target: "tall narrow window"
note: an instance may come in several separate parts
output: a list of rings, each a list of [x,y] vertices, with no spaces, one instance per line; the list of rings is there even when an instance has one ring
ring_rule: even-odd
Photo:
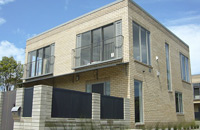
[[[166,42],[165,44],[165,48],[166,58],[166,64],[167,78],[167,82],[168,90],[172,91],[170,90],[172,90],[171,87],[171,76],[170,72],[171,74],[170,69],[170,65],[169,52],[169,46]]]
[[[90,63],[91,56],[90,58],[91,54],[91,32],[89,31],[90,32],[83,33],[81,39],[82,37],[81,42],[82,40],[81,45],[81,65],[86,65]]]
[[[93,35],[92,40],[92,45],[93,51],[92,49],[93,53],[92,58],[92,62],[99,61],[100,61],[102,56],[100,55],[102,55],[101,51],[102,45],[102,31],[100,27],[99,29],[97,29],[92,31],[92,37]]]
[[[31,77],[35,76],[35,72],[36,62],[36,51],[31,51],[33,52],[29,52],[28,55],[28,65],[27,63],[28,67],[27,76],[30,77]]]
[[[185,82],[190,82],[189,73],[189,64],[188,66],[189,62],[188,64],[188,58],[182,54],[180,52],[181,69],[181,74],[182,80],[187,81]]]
[[[50,46],[46,47],[44,49],[44,57],[43,70],[44,75],[45,74],[50,73],[50,67],[51,63],[50,65],[51,57],[50,59],[51,55],[51,51],[50,48],[51,50]]]
[[[176,108],[176,112],[179,113],[183,113],[183,108],[182,97],[182,93],[178,92],[175,92],[175,98]]]
[[[135,80],[134,83],[134,90],[135,104],[135,122],[143,122],[143,108],[142,93],[142,82]]]
[[[103,32],[104,36],[103,34],[104,40],[104,55],[103,60],[109,60],[115,58],[115,47],[114,40],[115,42],[114,35],[115,37],[114,29],[114,25],[112,24],[104,27],[103,28]]]
[[[151,64],[150,57],[150,42],[149,38],[150,34],[149,31],[148,31],[134,22],[133,23],[133,47],[134,59],[139,61],[145,64],[151,65],[149,64]]]
[[[43,49],[39,49],[38,51],[37,49],[37,55],[36,68],[36,75],[41,75],[42,73],[42,69],[43,55]]]

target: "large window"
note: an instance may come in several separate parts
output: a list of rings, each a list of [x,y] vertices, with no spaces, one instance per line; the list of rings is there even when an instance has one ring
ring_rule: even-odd
[[[189,71],[189,67],[188,58],[182,54],[180,53],[181,68],[181,72],[182,80],[187,81],[185,82],[190,82]]]
[[[167,82],[168,90],[171,91],[172,90],[171,87],[171,79],[170,68],[170,64],[169,51],[169,46],[166,42],[165,44],[165,48],[166,58],[166,64],[167,78]]]
[[[142,93],[142,82],[135,80],[134,83],[134,90],[135,104],[135,122],[141,122],[139,123],[143,122],[143,108]]]
[[[149,36],[150,38],[150,32],[145,29],[139,25],[134,22],[133,23],[133,47],[134,59],[148,65],[151,65],[150,54],[150,41]]]
[[[41,48],[39,49],[28,53],[28,62],[26,67],[27,67],[26,71],[27,77],[32,77],[41,75],[51,73],[53,69],[54,53],[54,44],[51,45],[43,48]]]
[[[116,22],[90,31],[77,35],[77,43],[75,51],[76,54],[75,59],[75,67],[92,64],[92,63],[96,63],[102,61],[110,60],[123,57],[122,56],[122,32],[121,21],[118,21]]]
[[[182,93],[178,92],[175,92],[175,98],[176,108],[176,112],[179,113],[183,113],[183,108],[182,97]]]
[[[108,81],[106,82],[97,83],[91,84],[87,84],[86,87],[86,92],[91,93],[98,93],[102,95],[108,95],[109,97],[110,93],[110,82]]]

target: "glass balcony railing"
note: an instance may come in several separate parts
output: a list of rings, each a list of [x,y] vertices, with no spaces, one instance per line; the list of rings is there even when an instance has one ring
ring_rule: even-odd
[[[194,99],[197,99],[195,100],[200,99],[200,94],[198,95],[194,95]]]
[[[53,73],[54,62],[54,58],[56,57],[52,56],[47,58],[42,58],[32,62],[30,62],[24,65],[24,76],[23,76],[25,79],[28,78],[40,76]]]
[[[100,63],[104,61],[108,61],[122,58],[123,56],[123,50],[122,52],[123,44],[123,36],[120,35],[113,38],[102,41],[97,43],[93,43],[89,45],[81,47],[76,48],[72,50],[72,60],[73,58],[72,64],[72,68],[78,68],[80,67],[89,65],[94,64]]]

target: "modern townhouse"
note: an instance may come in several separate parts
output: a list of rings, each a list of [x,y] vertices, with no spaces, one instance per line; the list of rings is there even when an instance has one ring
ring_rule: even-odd
[[[196,120],[200,120],[200,75],[192,75],[192,81],[193,87],[194,101],[193,100],[194,105],[195,119]]]
[[[23,86],[27,88],[37,85],[47,85],[55,88],[59,88],[89,93],[97,93],[109,96],[129,99],[130,123],[132,127],[160,122],[162,123],[175,122],[190,121],[194,120],[193,95],[193,89],[191,85],[191,74],[190,63],[189,46],[176,36],[144,10],[134,2],[130,0],[118,0],[110,4],[49,30],[27,40],[24,79]]]

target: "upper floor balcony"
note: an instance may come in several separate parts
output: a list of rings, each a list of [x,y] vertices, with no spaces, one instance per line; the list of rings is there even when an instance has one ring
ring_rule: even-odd
[[[122,59],[123,55],[123,36],[121,35],[114,37],[101,41],[90,44],[83,46],[78,47],[72,50],[72,60],[73,58],[72,65],[72,69],[75,69],[87,66],[101,63],[115,60],[120,59]]]
[[[42,76],[46,75],[51,74],[53,73],[54,61],[55,57],[53,56],[49,56],[51,57],[41,58],[37,58],[37,60],[35,60],[26,64],[24,64],[24,79],[32,78],[40,76]]]

